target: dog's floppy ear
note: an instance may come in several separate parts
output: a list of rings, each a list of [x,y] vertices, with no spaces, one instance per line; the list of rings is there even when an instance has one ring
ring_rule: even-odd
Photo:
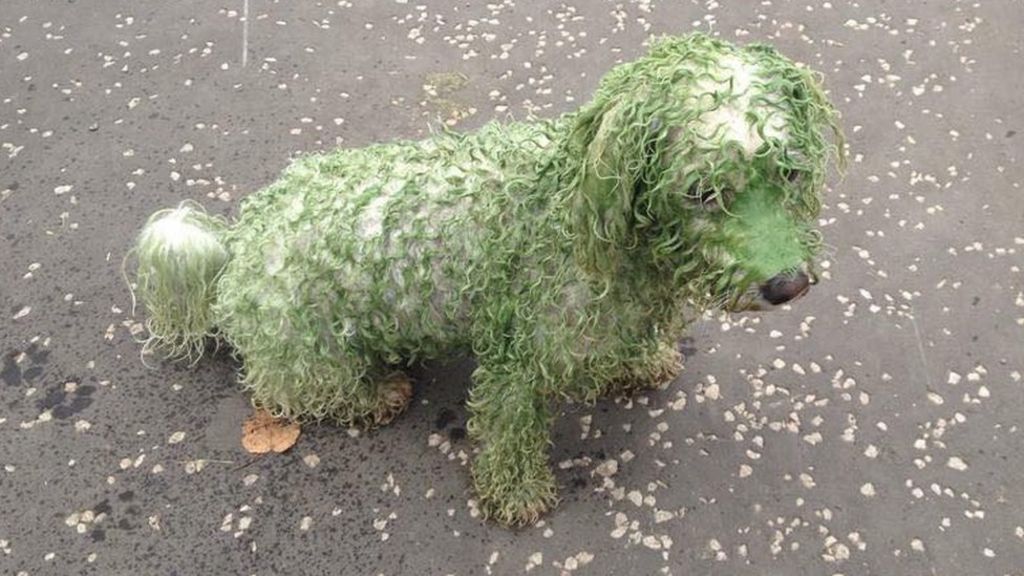
[[[637,186],[644,174],[648,160],[646,148],[650,132],[650,122],[634,97],[613,97],[593,102],[581,111],[574,120],[568,148],[569,156],[561,180],[567,187],[563,192],[567,203],[569,229],[574,238],[577,260],[585,269],[599,274],[612,272],[623,251],[636,242],[633,229],[633,204]]]
[[[637,192],[645,186],[656,184],[661,176],[657,166],[665,146],[669,127],[686,125],[688,112],[679,105],[688,94],[679,87],[692,85],[696,80],[692,67],[684,64],[701,49],[717,42],[698,33],[687,37],[662,39],[653,43],[648,55],[614,68],[602,79],[593,99],[573,117],[559,175],[569,231],[573,236],[577,260],[584,269],[606,277],[614,271],[623,253],[638,242],[637,217],[644,218],[646,210],[635,207]]]

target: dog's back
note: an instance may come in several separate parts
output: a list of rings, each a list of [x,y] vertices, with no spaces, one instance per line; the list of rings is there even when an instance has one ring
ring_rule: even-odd
[[[336,339],[376,353],[389,362],[435,356],[467,343],[472,302],[481,287],[480,275],[494,274],[494,255],[484,254],[495,225],[518,201],[508,183],[518,180],[531,187],[550,155],[552,122],[524,124],[492,124],[470,135],[444,133],[419,142],[397,142],[303,157],[295,161],[275,183],[244,201],[239,222],[224,237],[232,257],[218,282],[217,318],[222,333],[238,348],[260,345],[251,339],[307,338],[309,334],[333,334]],[[265,335],[266,326],[280,326],[278,334]],[[259,314],[235,314],[240,310],[260,310]]]

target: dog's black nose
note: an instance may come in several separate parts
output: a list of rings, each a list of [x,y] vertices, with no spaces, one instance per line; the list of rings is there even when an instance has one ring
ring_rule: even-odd
[[[795,299],[807,292],[811,283],[810,279],[807,274],[801,271],[780,274],[768,280],[760,286],[760,291],[763,298],[773,305],[777,305],[785,303]]]

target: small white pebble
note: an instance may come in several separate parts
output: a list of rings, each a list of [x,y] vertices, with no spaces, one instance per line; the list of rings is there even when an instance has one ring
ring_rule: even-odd
[[[636,506],[641,506],[643,502],[643,497],[641,493],[637,490],[633,490],[627,494],[627,498]]]
[[[711,384],[704,389],[704,394],[708,399],[712,400],[716,400],[720,398],[720,389],[718,384]]]
[[[968,466],[961,458],[955,456],[948,458],[947,465],[948,467],[955,470],[962,471],[967,470]]]
[[[618,472],[618,461],[614,459],[609,459],[597,466],[594,470],[595,473],[605,478],[613,476]]]

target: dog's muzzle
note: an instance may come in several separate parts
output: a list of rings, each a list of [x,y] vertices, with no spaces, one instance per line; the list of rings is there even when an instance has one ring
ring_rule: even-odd
[[[773,305],[780,305],[794,300],[804,295],[814,282],[808,274],[802,271],[797,271],[779,274],[765,282],[759,287],[760,295],[764,300]]]

